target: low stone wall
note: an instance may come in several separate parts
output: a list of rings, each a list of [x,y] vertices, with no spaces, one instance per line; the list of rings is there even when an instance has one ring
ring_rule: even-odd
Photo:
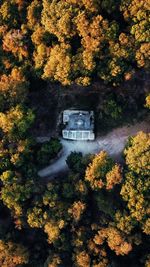
[[[50,160],[49,163],[52,164],[62,156],[63,152],[63,147],[58,153],[56,157]]]
[[[36,137],[36,140],[38,143],[42,143],[50,141],[51,137],[49,136],[45,137],[47,136],[43,137]]]

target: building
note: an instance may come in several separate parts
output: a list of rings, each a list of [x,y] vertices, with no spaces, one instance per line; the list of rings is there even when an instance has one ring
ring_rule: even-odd
[[[64,110],[63,115],[63,120],[64,128],[62,131],[62,135],[64,139],[79,140],[93,140],[95,139],[94,128],[94,112],[92,111],[73,110]]]

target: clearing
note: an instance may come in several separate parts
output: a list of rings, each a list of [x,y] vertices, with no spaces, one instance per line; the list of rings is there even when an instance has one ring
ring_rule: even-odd
[[[66,162],[67,157],[70,153],[75,151],[78,152],[82,152],[84,155],[89,153],[94,154],[98,153],[99,151],[104,150],[108,152],[110,156],[111,156],[117,161],[121,161],[122,159],[122,152],[129,136],[135,135],[136,133],[140,131],[149,132],[150,130],[150,125],[149,120],[146,120],[146,121],[134,124],[135,125],[126,126],[117,128],[108,133],[107,135],[99,137],[96,138],[95,141],[73,141],[61,139],[62,144],[63,146],[63,150],[61,155],[59,159],[58,159],[53,163],[45,168],[39,171],[39,173],[38,173],[40,177],[48,177],[49,179],[53,178],[58,175],[57,174],[67,170],[68,168]]]

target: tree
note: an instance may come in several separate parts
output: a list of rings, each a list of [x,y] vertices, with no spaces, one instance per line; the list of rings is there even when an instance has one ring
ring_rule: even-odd
[[[147,0],[143,1],[137,0],[127,1],[123,0],[121,5],[120,8],[123,13],[125,19],[130,25],[129,24],[131,34],[134,36],[135,43],[136,47],[136,57],[137,63],[139,67],[144,67],[142,66],[148,67],[149,65],[148,59],[149,57],[150,45],[149,47],[150,26],[148,16],[149,5],[149,1]]]
[[[68,209],[68,213],[72,216],[74,221],[77,222],[82,219],[81,218],[81,217],[84,212],[86,208],[86,204],[80,201],[76,202],[78,201],[74,202],[72,206]]]
[[[17,10],[17,5],[11,1],[8,0],[4,1],[0,1],[3,2],[0,7],[0,17],[1,23],[5,24],[5,23],[9,25],[10,27],[11,25],[16,26],[17,24],[18,13]]]
[[[116,228],[109,226],[111,227],[105,228],[104,228],[98,231],[98,235],[97,233],[94,238],[94,242],[98,245],[102,245],[106,239],[108,245],[112,251],[113,249],[117,255],[123,255],[127,254],[132,250],[132,246],[130,242],[128,242],[125,240],[125,236],[123,236],[121,232],[119,232]]]
[[[114,120],[116,120],[120,118],[121,118],[122,113],[122,109],[121,106],[117,105],[117,103],[112,99],[109,100],[105,102],[107,103],[104,102],[104,112],[107,116],[111,116]]]
[[[60,45],[56,45],[52,47],[50,51],[50,55],[46,64],[44,68],[44,71],[43,78],[48,79],[52,79],[60,81],[63,85],[70,85],[71,83],[70,77],[71,71],[71,48],[69,44],[61,43]]]
[[[90,258],[88,254],[88,253],[85,252],[87,251],[83,251],[81,252],[76,256],[77,266],[82,267],[86,267],[84,266],[90,267]]]
[[[27,214],[27,221],[28,223],[31,228],[41,228],[43,227],[46,220],[45,220],[47,216],[46,217],[46,212],[44,217],[44,212],[41,207],[38,207],[37,205],[32,209],[28,209]]]
[[[5,74],[1,75],[0,80],[0,95],[3,99],[4,103],[5,102],[3,106],[4,106],[3,109],[7,109],[10,107],[14,106],[14,105],[23,103],[26,99],[28,91],[29,86],[29,82],[26,79],[22,72],[22,69],[16,67],[12,69],[11,74],[7,75]],[[3,111],[2,109],[1,111]]]
[[[148,218],[149,211],[148,206],[148,189],[150,185],[150,181],[149,178],[146,180],[145,181],[146,176],[134,174],[133,172],[128,172],[126,175],[124,184],[123,185],[120,193],[124,201],[125,200],[127,202],[127,206],[130,212],[131,219],[132,217],[133,219],[133,223],[135,223],[134,220],[135,220],[143,225],[144,229],[145,229],[146,224],[145,226],[146,221]]]
[[[92,162],[93,163],[90,163],[86,170],[85,176],[85,180],[89,182],[92,189],[97,190],[103,188],[107,188],[105,189],[109,190],[113,189],[114,185],[118,184],[120,183],[122,179],[121,168],[118,164],[114,164],[112,159],[109,157],[105,151],[101,151],[100,153],[95,156]]]
[[[63,228],[63,223],[61,226],[61,222],[59,225],[57,222],[50,220],[52,221],[47,222],[44,227],[44,230],[45,232],[48,236],[48,242],[49,244],[54,243],[59,239],[60,235],[60,229]]]
[[[72,20],[75,12],[72,5],[68,4],[67,1],[62,1],[62,0],[58,2],[54,0],[50,2],[46,0],[44,0],[43,3],[43,8],[41,21],[43,25],[45,28],[45,30],[57,36],[57,37],[60,42],[64,42],[66,38],[67,39],[68,39],[75,35],[74,24],[73,26]]]
[[[55,158],[62,148],[62,145],[59,139],[54,138],[50,138],[52,139],[48,142],[43,143],[37,153],[37,158],[38,164],[42,166],[44,165],[44,166],[48,164],[49,163],[51,159]]]
[[[8,52],[12,52],[15,56],[18,56],[21,61],[24,58],[28,57],[28,51],[27,42],[25,37],[23,33],[20,29],[11,29],[11,30],[7,32],[7,33],[3,38],[3,50]]]
[[[71,152],[69,156],[67,158],[66,162],[69,168],[76,173],[84,174],[87,164],[92,160],[92,155],[89,155],[83,156],[81,152]]]
[[[24,246],[20,244],[14,243],[11,241],[5,242],[1,240],[0,241],[0,262],[1,266],[6,267],[14,267],[21,266],[28,263],[29,261],[29,253],[25,247]]]
[[[32,3],[28,5],[27,10],[27,18],[28,22],[27,23],[28,27],[32,30],[37,27],[37,26],[40,21],[40,17],[42,9],[41,1],[37,0],[35,0],[31,2]]]
[[[57,254],[53,254],[51,253],[44,264],[44,267],[56,267],[61,266],[62,261],[59,255]]]
[[[6,206],[11,210],[13,215],[19,217],[23,215],[23,210],[24,204],[31,196],[33,191],[33,181],[31,180],[27,180],[27,181],[23,183],[21,175],[19,173],[17,174],[11,171],[5,171],[0,177],[1,181],[3,182],[3,186],[1,190],[1,199]]]
[[[150,96],[149,94],[146,98],[146,105],[145,106],[150,109]]]
[[[124,151],[126,162],[126,167],[125,178],[121,189],[120,194],[122,198],[126,203],[127,207],[124,211],[120,211],[116,213],[117,227],[126,233],[130,233],[134,228],[135,226],[140,225],[143,231],[147,234],[149,234],[149,195],[148,197],[150,182],[150,176],[149,178],[150,171],[149,167],[150,165],[149,161],[150,157],[150,140],[149,135],[143,132],[139,132],[138,134],[130,139],[127,146]]]
[[[149,175],[150,173],[150,135],[149,133],[147,134],[143,132],[139,132],[136,136],[130,138],[129,141],[129,142],[125,150],[124,151],[125,158],[126,160],[126,164],[127,164],[129,169],[138,174],[143,175]]]
[[[31,126],[33,123],[35,116],[32,110],[30,109],[24,110],[21,106],[17,105],[16,107],[12,108],[8,111],[5,113],[0,113],[0,128],[2,129],[3,133],[7,134],[11,138],[21,138],[26,136],[27,132],[27,131]]]

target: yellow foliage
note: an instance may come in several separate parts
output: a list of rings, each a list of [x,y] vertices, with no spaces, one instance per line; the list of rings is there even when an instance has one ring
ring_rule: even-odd
[[[134,171],[138,174],[150,175],[150,135],[149,133],[139,132],[136,136],[132,138],[131,143],[131,145],[124,150],[124,152],[126,159],[126,163],[130,169]]]
[[[60,255],[55,254],[51,256],[50,256],[46,262],[48,264],[45,266],[50,267],[55,267],[60,266],[60,265],[62,262],[59,256]]]
[[[97,263],[92,265],[92,267],[108,267],[108,260],[105,258],[103,258],[103,260],[102,258],[98,264]]]
[[[45,32],[44,27],[39,25],[38,23],[36,26],[36,28],[32,35],[31,34],[31,39],[34,44],[37,45],[42,45],[43,40],[43,36]]]
[[[114,185],[119,184],[121,183],[122,179],[122,173],[120,165],[116,164],[115,165],[112,169],[112,170],[107,173],[106,176],[106,189],[109,190],[113,189]]]
[[[77,222],[81,219],[81,216],[84,212],[86,208],[86,204],[82,203],[84,202],[79,201],[78,202],[74,202],[72,206],[70,206],[72,207],[68,209],[68,213],[72,215],[72,216],[76,223]]]
[[[84,49],[83,52],[83,61],[84,65],[87,70],[92,71],[95,67],[96,66],[95,62],[95,58],[96,54],[100,51],[100,45],[102,41],[103,43],[105,36],[105,32],[108,28],[108,21],[102,19],[104,18],[100,15],[94,16],[92,21],[90,21],[87,17],[85,12],[81,12],[83,13],[79,13],[75,20],[76,25],[79,36],[82,36],[81,43]]]
[[[97,188],[101,189],[104,185],[103,180],[102,182],[103,177],[101,177],[100,167],[101,168],[103,168],[107,162],[107,153],[104,151],[103,151],[96,155],[92,162],[93,163],[90,163],[86,170],[85,176],[85,180],[89,181],[91,185],[92,189]]]
[[[0,93],[2,93],[6,100],[11,102],[14,103],[18,102],[21,103],[25,100],[28,90],[28,83],[25,78],[23,74],[22,75],[22,70],[19,68],[15,67],[15,69],[14,67],[9,75],[4,74],[1,76],[0,77]],[[4,63],[7,64],[8,67],[10,67],[9,64],[10,64],[8,61]]]
[[[13,108],[5,114],[4,113],[0,113],[0,126],[4,133],[7,133],[11,131],[14,125],[18,120],[22,119],[23,115],[23,114],[19,106],[15,107],[17,108]]]
[[[146,98],[146,105],[145,106],[150,109],[150,93]]]
[[[27,46],[24,42],[25,37],[22,32],[21,30],[14,29],[7,32],[7,33],[3,38],[3,50],[8,52],[12,52],[15,56],[24,57],[28,57],[28,50]]]
[[[90,85],[91,80],[90,77],[84,76],[86,77],[80,77],[75,80],[76,83],[80,85],[86,86]]]
[[[54,79],[59,81],[64,85],[69,85],[70,83],[70,79],[69,77],[71,69],[71,57],[69,53],[67,52],[70,50],[70,46],[66,44],[62,43],[63,44],[53,46],[50,51],[50,56],[48,60],[46,66],[45,64],[43,78],[54,78]]]
[[[122,173],[120,165],[116,164],[112,164],[112,160],[108,157],[107,152],[103,151],[100,152],[100,153],[95,156],[92,162],[93,163],[90,163],[86,170],[85,175],[85,180],[89,181],[90,185],[91,185],[92,189],[100,189],[105,188],[108,190],[109,190],[113,189],[114,185],[118,184],[121,182],[122,178]]]
[[[43,8],[42,7],[41,1],[37,0],[33,0],[35,1],[32,1],[30,5],[28,6],[27,11],[27,20],[28,20],[27,24],[31,30],[32,30],[37,27],[37,25],[40,20],[40,14],[38,17],[38,13],[41,13],[39,12],[38,11]]]
[[[133,226],[131,222],[132,219],[130,215],[124,214],[123,214],[119,211],[117,211],[115,215],[116,221],[116,225],[118,229],[119,229],[123,232],[127,234],[130,234],[131,230],[132,232]]]
[[[87,188],[87,187],[84,181],[80,180],[75,184],[75,189],[76,191],[82,193],[80,194],[85,194],[86,195],[88,191]]]
[[[139,67],[143,67],[143,66],[148,68],[150,65],[150,43],[142,43],[139,49],[137,50],[136,51],[136,57],[137,63]]]
[[[143,227],[143,232],[147,234],[148,235],[150,235],[150,218],[148,218],[144,223],[142,229]],[[150,214],[150,213],[149,212],[149,214]]]
[[[42,19],[42,24],[45,28],[45,30],[57,36],[57,37],[60,42],[64,42],[66,38],[70,38],[75,35],[74,27],[72,22],[73,16],[73,8],[71,8],[70,4],[67,3],[67,1],[58,1],[60,2],[54,1],[50,2],[46,0],[43,0],[43,4]]]
[[[94,242],[99,245],[102,245],[104,242],[106,240],[110,249],[115,251],[116,255],[125,255],[129,253],[132,249],[132,247],[131,243],[127,242],[124,237],[121,233],[120,231],[115,228],[111,226],[107,228],[102,228],[102,229],[98,231],[98,235],[97,233],[94,238]]]
[[[35,51],[34,52],[33,56],[35,63],[35,68],[37,69],[42,67],[48,58],[50,53],[50,49],[44,45],[42,42],[41,44],[37,46],[37,50]]]
[[[53,243],[59,238],[60,234],[60,230],[59,225],[55,222],[51,220],[52,221],[47,222],[44,227],[44,231],[48,236],[48,242],[49,244]]]
[[[22,265],[27,264],[29,259],[29,255],[27,251],[23,246],[19,244],[13,243],[10,241],[6,243],[3,242],[5,241],[0,240],[0,266],[5,267],[16,267]]]
[[[150,267],[150,253],[149,255],[148,253],[147,258],[145,262],[145,267]]]
[[[77,265],[79,267],[90,267],[90,257],[86,251],[84,251],[80,252],[76,257]]]

